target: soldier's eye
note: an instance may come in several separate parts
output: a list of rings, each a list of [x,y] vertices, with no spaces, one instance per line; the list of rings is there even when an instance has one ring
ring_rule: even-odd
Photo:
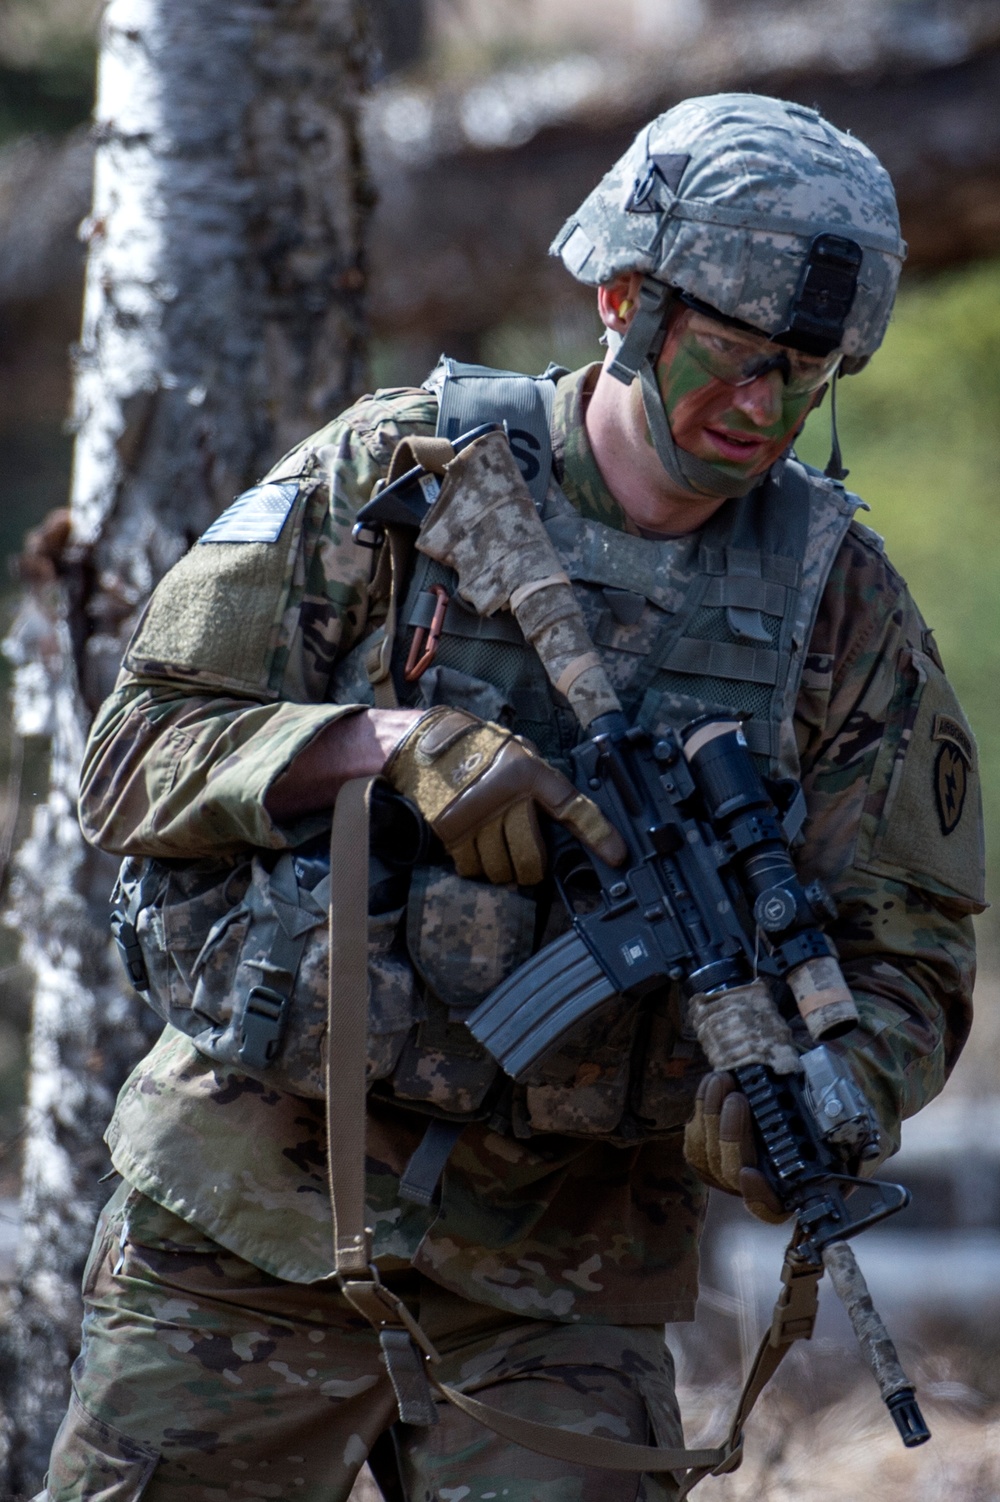
[[[715,354],[727,357],[734,357],[742,353],[741,346],[723,336],[713,334],[699,333],[697,337],[700,343],[706,350]]]

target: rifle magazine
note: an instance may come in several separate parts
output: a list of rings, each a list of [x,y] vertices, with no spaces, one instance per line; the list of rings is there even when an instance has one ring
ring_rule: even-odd
[[[493,990],[466,1021],[470,1030],[510,1077],[521,1080],[571,1029],[618,993],[577,932],[571,930],[517,969],[507,980]]]

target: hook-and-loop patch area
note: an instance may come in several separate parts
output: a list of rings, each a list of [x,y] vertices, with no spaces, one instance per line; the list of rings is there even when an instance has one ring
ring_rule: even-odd
[[[985,904],[985,857],[977,748],[973,735],[944,672],[931,656],[909,649],[900,667],[908,688],[892,707],[873,769],[859,835],[855,863],[861,868],[899,879],[933,894],[958,902],[969,911],[980,911]]]

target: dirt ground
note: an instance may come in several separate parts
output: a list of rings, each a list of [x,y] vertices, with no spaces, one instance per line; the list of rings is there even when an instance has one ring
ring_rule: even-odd
[[[700,1502],[844,1502],[873,1498],[883,1502],[993,1502],[1000,1496],[1000,1411],[978,1412],[964,1402],[923,1400],[922,1406],[933,1437],[928,1444],[912,1450],[904,1449],[887,1414],[864,1394],[857,1392],[817,1414],[789,1413],[787,1403],[774,1402],[750,1422],[743,1466],[730,1477],[706,1479],[695,1493]]]

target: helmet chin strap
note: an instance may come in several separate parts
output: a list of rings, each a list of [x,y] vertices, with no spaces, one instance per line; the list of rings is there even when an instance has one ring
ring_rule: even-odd
[[[719,467],[701,459],[678,447],[674,440],[651,362],[647,359],[642,362],[638,373],[644,411],[654,447],[660,461],[672,481],[693,496],[704,498],[712,497],[722,499],[743,497],[762,481],[762,475],[739,478],[727,474]]]

